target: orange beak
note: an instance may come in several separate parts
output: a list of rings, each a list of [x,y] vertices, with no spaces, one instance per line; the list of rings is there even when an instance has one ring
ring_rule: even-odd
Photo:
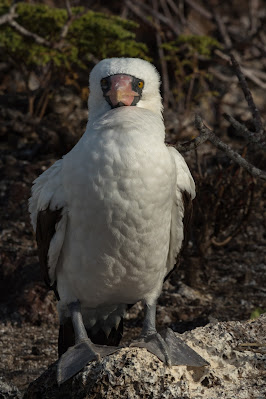
[[[135,91],[132,90],[132,77],[127,75],[122,74],[118,74],[110,77],[111,81],[111,86],[109,90],[106,95],[109,99],[110,103],[113,108],[120,106],[131,106],[134,101],[135,97],[139,97],[139,94]]]

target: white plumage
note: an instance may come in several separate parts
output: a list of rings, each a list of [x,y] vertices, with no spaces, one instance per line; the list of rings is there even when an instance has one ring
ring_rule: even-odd
[[[56,282],[60,300],[58,306],[61,323],[69,315],[67,304],[80,300],[84,323],[87,328],[103,328],[108,333],[124,314],[127,304],[133,304],[141,300],[148,305],[152,305],[160,294],[164,278],[173,267],[183,241],[183,223],[184,209],[181,195],[185,190],[193,199],[195,195],[194,181],[183,158],[174,148],[165,146],[165,131],[161,113],[162,105],[159,90],[159,76],[152,64],[139,59],[115,58],[101,61],[92,71],[90,77],[89,118],[85,133],[73,149],[35,180],[30,201],[31,223],[36,231],[38,212],[45,210],[61,210],[62,217],[57,223],[48,251],[48,266],[51,285]],[[129,75],[144,81],[143,91],[136,106],[122,106],[112,109],[104,97],[100,83],[101,79],[118,74]]]

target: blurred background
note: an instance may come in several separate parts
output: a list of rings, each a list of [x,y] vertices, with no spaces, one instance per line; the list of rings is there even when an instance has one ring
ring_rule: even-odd
[[[231,53],[240,65],[263,123],[266,116],[266,2],[262,0],[202,1],[191,0],[57,1],[21,1],[0,0],[0,246],[0,299],[1,359],[0,374],[23,390],[57,357],[57,338],[58,324],[55,299],[41,280],[36,247],[27,209],[32,181],[75,145],[85,130],[87,118],[88,79],[90,71],[99,60],[109,57],[139,57],[151,61],[160,71],[167,144],[175,144],[193,139],[199,134],[194,125],[194,117],[197,112],[218,137],[258,168],[265,170],[265,147],[250,143],[224,117],[224,112],[232,116],[252,133],[256,131],[253,113],[245,98],[230,60]],[[246,320],[266,311],[265,245],[266,241],[265,181],[252,176],[210,143],[206,142],[198,148],[184,154],[196,182],[197,190],[190,240],[179,267],[165,284],[159,303],[157,320],[159,327],[168,326],[179,332],[219,320]],[[141,306],[137,304],[131,310],[126,323],[125,340],[140,331]]]

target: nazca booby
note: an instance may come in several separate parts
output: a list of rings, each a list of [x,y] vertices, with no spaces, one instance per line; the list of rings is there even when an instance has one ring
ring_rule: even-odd
[[[38,252],[45,282],[55,290],[58,300],[58,309],[60,320],[58,382],[63,382],[81,369],[90,360],[114,352],[118,348],[96,345],[101,344],[118,345],[122,332],[122,321],[128,307],[139,301],[144,303],[145,315],[141,337],[134,345],[145,346],[168,364],[180,364],[171,353],[169,343],[173,336],[163,339],[156,331],[155,323],[156,301],[161,292],[163,281],[176,264],[184,239],[184,225],[190,216],[195,190],[194,181],[182,156],[174,148],[165,146],[165,130],[162,115],[162,103],[159,90],[160,80],[158,72],[152,64],[141,59],[125,58],[104,59],[94,67],[90,75],[89,116],[86,131],[74,148],[35,180],[29,202],[29,208],[38,246]],[[194,365],[206,364],[195,352],[185,348],[183,352],[187,357],[195,355]]]

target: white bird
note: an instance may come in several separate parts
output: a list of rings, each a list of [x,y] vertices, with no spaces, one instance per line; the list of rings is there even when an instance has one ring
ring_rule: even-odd
[[[194,181],[182,156],[174,148],[165,146],[165,129],[162,117],[162,103],[159,90],[160,78],[154,66],[144,60],[129,58],[114,58],[101,61],[93,69],[90,75],[89,117],[85,133],[73,149],[34,181],[29,206],[32,224],[36,233],[39,257],[45,280],[56,292],[58,299],[58,310],[60,319],[59,352],[62,356],[58,368],[58,379],[60,383],[79,371],[87,362],[101,355],[114,352],[117,348],[99,347],[95,343],[118,345],[122,332],[122,320],[129,306],[141,300],[146,308],[141,338],[136,345],[145,346],[168,364],[173,363],[168,343],[157,333],[155,323],[156,302],[161,292],[164,279],[176,264],[184,238],[184,223],[192,209],[191,202],[195,195]],[[159,348],[152,351],[154,345]]]

